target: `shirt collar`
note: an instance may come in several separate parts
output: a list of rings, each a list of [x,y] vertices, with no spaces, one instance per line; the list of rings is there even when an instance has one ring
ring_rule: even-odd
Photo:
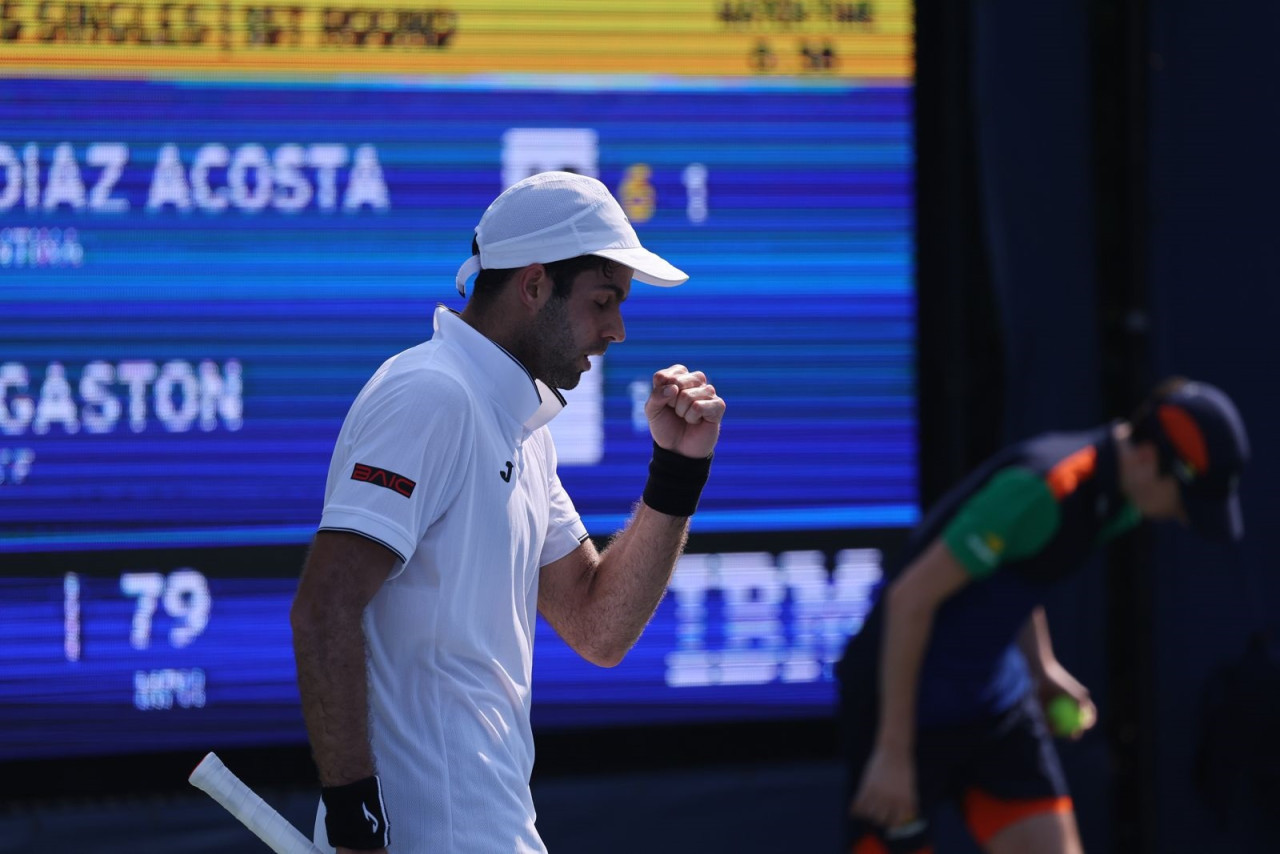
[[[476,369],[476,382],[484,387],[492,398],[527,430],[532,431],[548,423],[564,408],[566,401],[560,393],[533,377],[523,365],[507,351],[464,321],[458,313],[442,305],[438,305],[433,317],[434,337],[462,353]]]

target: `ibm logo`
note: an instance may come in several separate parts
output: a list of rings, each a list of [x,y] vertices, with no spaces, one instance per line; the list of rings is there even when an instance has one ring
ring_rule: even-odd
[[[870,593],[881,577],[880,552],[874,548],[837,552],[833,571],[828,570],[824,553],[813,551],[786,552],[776,556],[766,553],[692,554],[682,557],[669,588],[677,603],[677,648],[666,657],[666,684],[672,687],[810,682],[830,678],[848,637],[859,631],[870,607]],[[722,619],[716,619],[715,609],[722,609]]]

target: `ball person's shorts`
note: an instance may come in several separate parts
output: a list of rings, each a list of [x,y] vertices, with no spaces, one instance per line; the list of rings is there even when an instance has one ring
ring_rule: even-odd
[[[971,833],[980,844],[1017,821],[1038,813],[1071,811],[1072,806],[1061,765],[1038,703],[1029,695],[999,715],[970,723],[924,728],[917,733],[916,756],[917,794],[923,821],[896,834],[850,816],[848,824],[849,851],[898,854],[929,851],[932,843],[927,821],[937,805],[947,800],[960,806]],[[847,688],[841,698],[841,733],[848,774],[848,797],[853,798],[871,753],[878,718],[876,697],[862,691],[862,697],[850,697]]]

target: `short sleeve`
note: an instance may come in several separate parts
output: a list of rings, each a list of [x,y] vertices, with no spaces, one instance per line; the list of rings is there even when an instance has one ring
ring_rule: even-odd
[[[1001,564],[1033,555],[1049,541],[1059,526],[1060,514],[1058,505],[1046,481],[1034,471],[1021,467],[1009,467],[998,472],[961,507],[944,530],[942,538],[952,553],[974,578],[983,578],[993,573]]]
[[[556,468],[556,455],[549,431],[543,436],[549,465],[549,502],[548,525],[542,551],[539,557],[539,566],[545,566],[571,553],[588,537],[588,533],[570,497],[560,481]]]
[[[455,379],[431,370],[377,376],[355,401],[334,452],[320,529],[353,531],[384,544],[407,562],[430,525],[439,518],[460,492],[459,461],[468,459],[473,419],[469,394]]]

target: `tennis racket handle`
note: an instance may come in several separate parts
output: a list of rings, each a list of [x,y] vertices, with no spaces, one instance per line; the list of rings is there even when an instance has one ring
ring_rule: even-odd
[[[195,768],[189,778],[190,783],[205,792],[236,818],[277,854],[324,854],[312,842],[230,771],[214,753],[210,751]]]

